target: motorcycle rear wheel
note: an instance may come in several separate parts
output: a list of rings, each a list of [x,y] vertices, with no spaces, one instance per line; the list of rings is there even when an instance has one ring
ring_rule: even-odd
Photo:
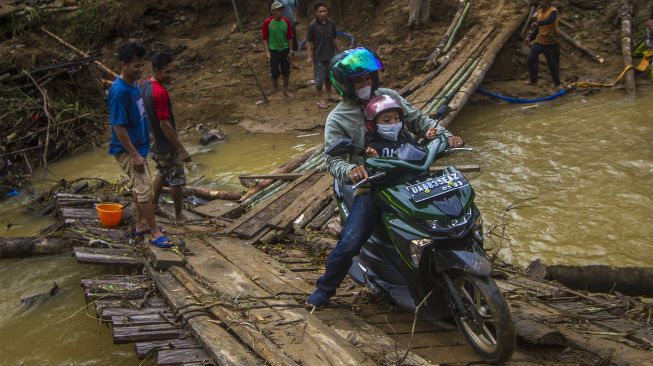
[[[465,273],[452,274],[452,281],[468,312],[473,315],[468,319],[463,320],[460,316],[454,314],[454,318],[459,328],[469,343],[480,356],[488,363],[501,363],[507,361],[512,356],[515,345],[515,331],[508,306],[496,284],[491,278],[475,276]]]

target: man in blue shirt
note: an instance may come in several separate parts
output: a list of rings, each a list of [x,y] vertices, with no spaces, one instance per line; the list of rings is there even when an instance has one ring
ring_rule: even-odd
[[[121,73],[114,81],[108,95],[108,104],[111,128],[111,140],[109,146],[109,154],[114,156],[121,168],[130,177],[137,218],[136,227],[133,232],[137,235],[151,234],[151,243],[159,247],[166,248],[172,246],[170,239],[163,235],[156,223],[152,202],[153,197],[150,171],[146,159],[150,149],[150,137],[146,114],[137,81],[141,76],[143,71],[145,51],[144,47],[137,43],[130,42],[122,45],[118,48],[118,58],[121,64]]]

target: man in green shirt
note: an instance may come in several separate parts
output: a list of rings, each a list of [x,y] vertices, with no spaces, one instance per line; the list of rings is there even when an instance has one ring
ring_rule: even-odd
[[[288,89],[289,85],[290,65],[295,52],[290,48],[294,36],[293,31],[293,27],[289,19],[282,15],[283,4],[276,0],[271,6],[272,15],[265,20],[262,27],[262,36],[263,42],[270,68],[270,73],[273,83],[274,91],[280,101],[284,96],[280,93],[278,80],[280,76],[283,76],[284,86],[284,93],[286,97],[291,98],[292,96]]]

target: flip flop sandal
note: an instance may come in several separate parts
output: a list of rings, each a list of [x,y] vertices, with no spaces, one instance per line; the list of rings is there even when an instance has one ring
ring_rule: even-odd
[[[174,243],[165,235],[153,240],[151,238],[149,241],[150,244],[155,246],[159,248],[165,249],[170,248],[174,246]]]
[[[317,102],[318,107],[321,109],[327,109],[329,107],[328,104],[324,103]]]

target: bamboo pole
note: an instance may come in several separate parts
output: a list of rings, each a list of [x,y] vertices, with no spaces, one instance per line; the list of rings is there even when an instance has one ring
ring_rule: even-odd
[[[300,166],[311,156],[315,153],[316,147],[309,149],[305,151],[294,159],[286,163],[272,172],[273,174],[282,173],[289,173],[296,169]],[[267,187],[275,183],[275,179],[267,179],[262,181],[258,184],[252,188],[241,198],[241,203]]]
[[[631,26],[632,6],[628,0],[622,0],[622,4],[619,10],[619,13],[622,19],[621,26],[621,44],[624,66],[630,68],[626,73],[625,77],[627,93],[629,97],[636,97],[636,84],[634,71],[632,67],[633,62],[632,58],[631,41],[631,32],[632,28]]]
[[[427,58],[427,61],[425,65],[425,70],[435,66],[435,62],[440,55],[440,54],[444,52],[445,47],[453,31],[456,27],[463,13],[465,8],[466,0],[459,0],[459,4],[458,9],[449,27],[436,47]]]
[[[441,126],[446,128],[459,112],[469,99],[474,90],[478,87],[483,80],[486,74],[492,65],[497,54],[508,39],[519,27],[525,19],[528,14],[524,12],[515,17],[511,18],[499,31],[494,39],[488,43],[485,51],[480,60],[476,69],[453,98],[449,104],[451,109],[449,113],[440,123]]]
[[[74,46],[65,41],[61,38],[55,34],[49,31],[44,27],[40,27],[41,31],[42,31],[56,40],[60,43],[72,50],[83,57],[88,57],[88,53],[86,53],[78,49]],[[97,60],[94,61],[94,63],[103,71],[114,78],[119,75],[104,64]]]
[[[471,2],[467,2],[467,3],[461,16],[457,24],[452,33],[447,41],[447,42],[443,51],[443,52],[447,52],[452,45],[456,35],[460,29],[468,12],[471,7]]]

